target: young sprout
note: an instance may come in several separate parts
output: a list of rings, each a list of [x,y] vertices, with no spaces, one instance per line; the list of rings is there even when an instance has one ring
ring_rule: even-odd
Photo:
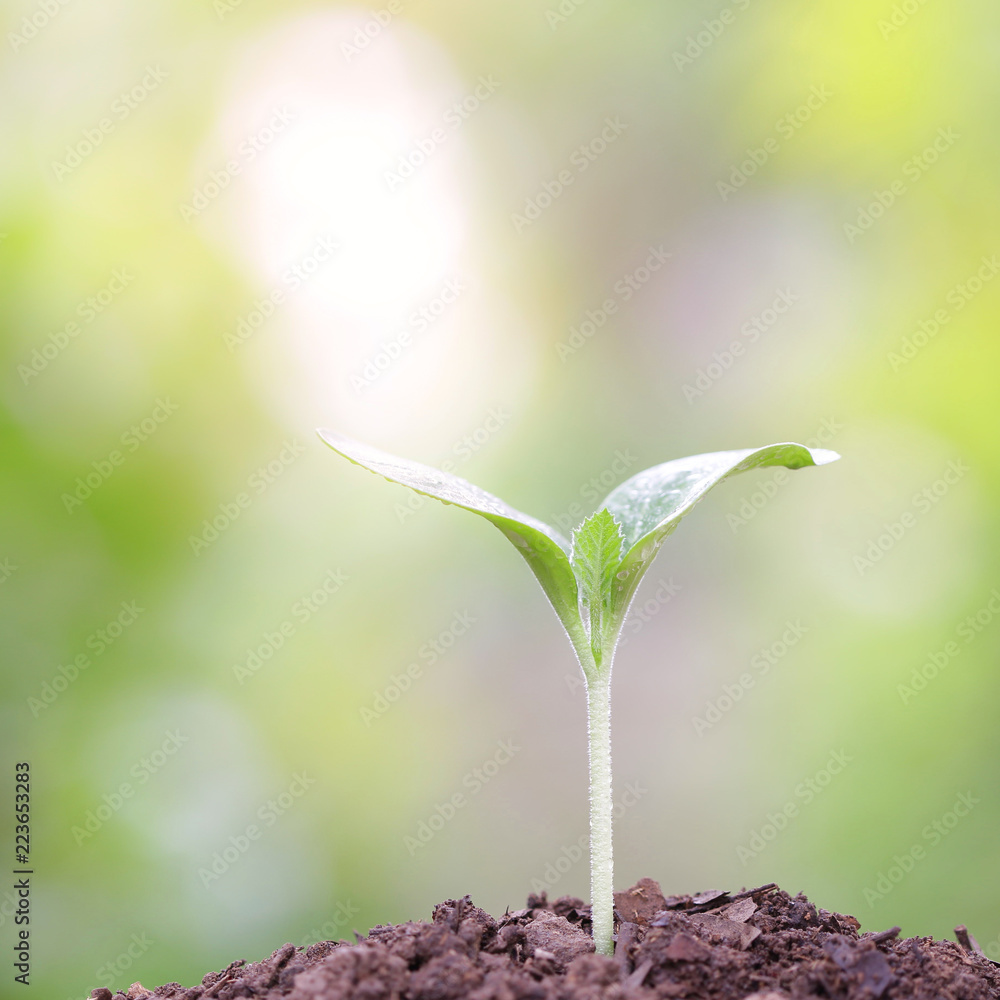
[[[588,713],[592,921],[596,952],[609,956],[614,952],[613,923],[612,781],[610,714],[610,683],[615,646],[638,585],[666,537],[711,488],[732,475],[760,467],[783,466],[792,469],[829,463],[840,457],[834,452],[785,442],[762,448],[704,454],[671,461],[643,470],[610,492],[598,509],[573,531],[571,543],[551,526],[525,514],[461,478],[427,466],[395,457],[326,429],[319,436],[340,455],[386,479],[436,499],[476,513],[495,524],[517,548],[537,578],[568,635],[585,677]]]

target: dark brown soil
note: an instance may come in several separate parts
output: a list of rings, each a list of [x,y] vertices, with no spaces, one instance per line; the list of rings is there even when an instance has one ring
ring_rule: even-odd
[[[415,922],[377,927],[356,942],[321,942],[301,951],[289,943],[260,963],[236,962],[190,989],[171,982],[151,992],[137,983],[126,993],[113,994],[105,988],[92,991],[93,1000],[164,998],[175,1000],[233,1000],[246,997],[287,1000],[649,1000],[656,998],[695,998],[699,1000],[783,1000],[818,997],[833,1000],[999,1000],[1000,967],[983,956],[963,926],[955,931],[960,943],[922,938],[899,939],[899,929],[860,934],[857,919],[817,908],[802,895],[793,897],[773,885],[733,894],[714,892],[664,898],[656,882],[645,878],[626,892],[616,894],[617,938],[615,958],[594,955],[588,905],[568,896],[549,903],[544,896],[529,896],[527,908],[495,919],[466,899],[438,904],[431,923]]]

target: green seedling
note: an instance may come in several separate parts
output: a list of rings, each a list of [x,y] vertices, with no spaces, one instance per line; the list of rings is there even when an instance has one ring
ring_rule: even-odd
[[[389,480],[441,501],[476,513],[495,524],[517,549],[533,571],[567,633],[580,664],[586,683],[588,713],[592,921],[596,951],[607,956],[613,953],[613,921],[612,780],[610,714],[610,681],[616,643],[639,583],[667,536],[711,488],[730,476],[753,469],[779,465],[792,469],[832,462],[839,457],[835,452],[785,442],[762,448],[706,454],[671,461],[644,470],[620,485],[574,530],[570,542],[553,527],[523,513],[459,477],[385,453],[331,431],[320,430],[321,439],[345,458]]]

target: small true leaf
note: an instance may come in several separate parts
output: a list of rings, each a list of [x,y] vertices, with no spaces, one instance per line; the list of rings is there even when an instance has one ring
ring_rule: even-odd
[[[597,593],[604,589],[605,584],[609,585],[620,561],[623,539],[621,527],[607,509],[603,509],[587,518],[574,532],[571,561],[581,590],[587,593]]]
[[[574,531],[571,562],[577,581],[584,618],[589,627],[590,641],[596,657],[600,662],[605,637],[605,624],[609,621],[612,607],[612,586],[621,558],[623,541],[622,528],[605,507],[587,519]]]

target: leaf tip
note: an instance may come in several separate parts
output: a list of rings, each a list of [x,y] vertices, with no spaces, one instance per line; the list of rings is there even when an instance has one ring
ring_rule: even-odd
[[[323,443],[342,456],[352,461],[356,461],[352,456],[351,446],[358,444],[342,434],[329,428],[321,427],[316,429],[317,435]]]

